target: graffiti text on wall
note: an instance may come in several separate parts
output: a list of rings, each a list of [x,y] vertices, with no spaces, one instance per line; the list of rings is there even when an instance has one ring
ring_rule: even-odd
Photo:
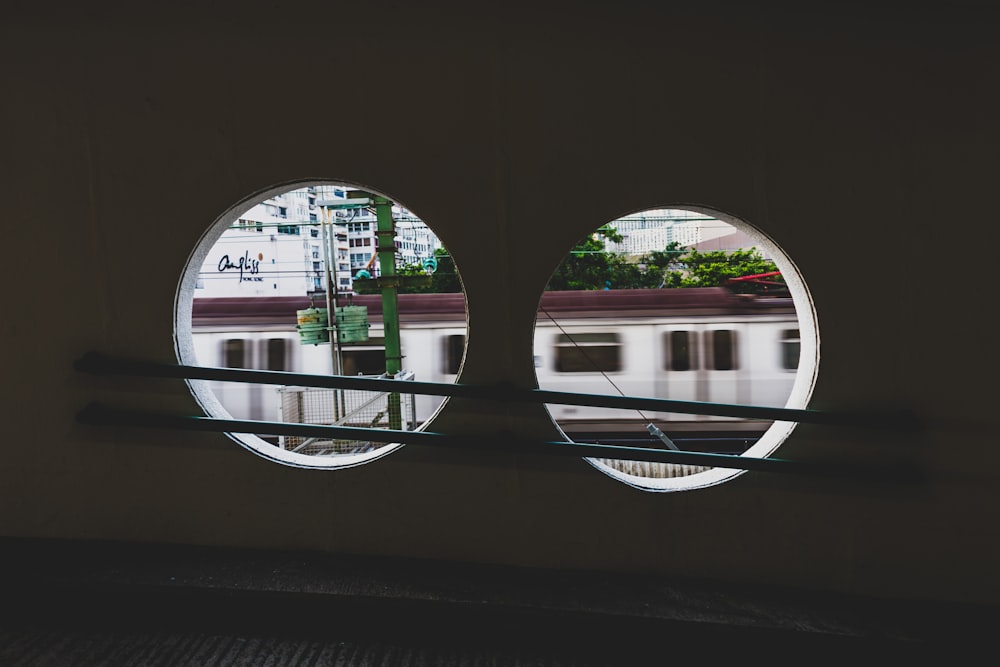
[[[251,258],[247,250],[243,256],[238,258],[238,261],[234,263],[228,254],[223,255],[218,264],[218,272],[224,272],[230,270],[239,270],[239,282],[249,281],[258,282],[262,282],[263,278],[256,275],[259,271],[260,260],[263,258],[262,254],[258,254],[258,258]]]

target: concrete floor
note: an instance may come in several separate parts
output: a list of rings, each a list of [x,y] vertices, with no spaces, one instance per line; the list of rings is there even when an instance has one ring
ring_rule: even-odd
[[[0,610],[0,665],[668,665],[681,658],[700,664],[765,657],[769,663],[841,664],[845,660],[877,655],[918,660],[939,652],[952,658],[975,654],[1000,616],[994,609],[853,598],[704,581],[399,560],[266,551],[244,551],[178,546],[1,539],[3,600]]]

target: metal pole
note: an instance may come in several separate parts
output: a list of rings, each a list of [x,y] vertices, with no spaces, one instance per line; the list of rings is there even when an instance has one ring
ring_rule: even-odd
[[[328,219],[329,223],[330,263],[331,268],[329,273],[330,281],[329,291],[332,296],[334,310],[330,311],[331,323],[333,327],[331,331],[332,343],[335,347],[337,364],[335,374],[343,375],[343,345],[338,333],[336,318],[336,313],[338,306],[339,298],[338,261],[337,235],[334,222],[335,218],[332,216]],[[346,391],[338,391],[335,395],[338,402],[338,408],[335,412],[335,417],[339,418],[347,414],[346,405]]]
[[[329,210],[325,209],[321,222],[321,236],[324,257],[326,278],[326,304],[328,316],[328,330],[331,340],[331,362],[333,375],[342,375],[340,346],[335,323],[335,308],[336,302],[332,295],[335,288],[334,277],[335,267],[332,268],[331,252],[329,237],[334,235],[333,230],[328,230],[329,218]],[[340,419],[340,398],[341,390],[334,389],[334,419]]]
[[[395,271],[395,232],[390,200],[376,195],[374,199],[376,214],[377,251],[379,259],[381,291],[382,295],[386,372],[389,377],[395,378],[402,368],[397,292],[398,281]],[[398,393],[390,393],[388,397],[388,408],[390,428],[400,430],[401,420],[400,397]]]

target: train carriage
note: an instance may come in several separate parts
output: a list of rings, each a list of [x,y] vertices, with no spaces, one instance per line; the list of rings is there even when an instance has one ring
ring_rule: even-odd
[[[798,360],[798,323],[790,298],[739,296],[723,288],[544,292],[534,333],[534,364],[539,387],[552,390],[728,403],[783,406],[791,391]],[[295,311],[310,306],[309,297],[195,299],[192,322],[197,356],[202,365],[328,374],[333,370],[331,345],[301,344],[295,328]],[[404,368],[421,381],[456,382],[466,346],[465,302],[462,294],[403,294],[399,295],[400,335]],[[657,412],[653,413],[553,404],[549,412],[564,431],[577,436],[645,431],[650,420],[664,423],[669,430],[762,432],[769,423],[731,418]],[[343,375],[377,375],[384,372],[384,338],[380,296],[358,295],[351,302],[367,307],[370,318],[369,341],[339,345]],[[279,392],[274,386],[213,383],[214,392],[233,417],[270,420],[279,418]],[[415,412],[418,425],[426,422],[441,403],[439,396],[417,396]]]

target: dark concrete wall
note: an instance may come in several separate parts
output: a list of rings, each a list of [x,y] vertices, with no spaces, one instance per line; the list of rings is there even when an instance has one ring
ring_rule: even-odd
[[[991,326],[998,113],[996,18],[985,6],[820,5],[809,12],[774,4],[711,3],[698,10],[631,3],[501,3],[473,9],[457,3],[272,3],[255,1],[141,13],[128,3],[58,3],[12,10],[0,29],[5,316],[2,321],[5,451],[0,470],[0,534],[291,548],[562,567],[664,572],[902,597],[998,601],[996,526],[1000,481],[994,382],[1000,370]],[[86,427],[73,417],[90,400],[191,413],[197,405],[179,382],[94,378],[73,372],[72,361],[86,351],[173,361],[173,298],[188,255],[208,225],[233,204],[273,185],[320,177],[364,184],[393,196],[431,224],[459,262],[469,299],[471,333],[463,381],[533,383],[530,334],[538,298],[550,271],[581,234],[626,211],[676,204],[705,205],[741,217],[773,237],[800,268],[814,297],[823,353],[811,406],[822,408],[907,406],[929,424],[915,436],[801,425],[779,451],[786,458],[916,464],[924,477],[903,485],[751,473],[711,489],[671,494],[644,493],[615,482],[580,460],[404,449],[374,464],[339,472],[306,471],[271,464],[218,436]],[[541,409],[472,409],[453,404],[436,429],[554,435]]]

